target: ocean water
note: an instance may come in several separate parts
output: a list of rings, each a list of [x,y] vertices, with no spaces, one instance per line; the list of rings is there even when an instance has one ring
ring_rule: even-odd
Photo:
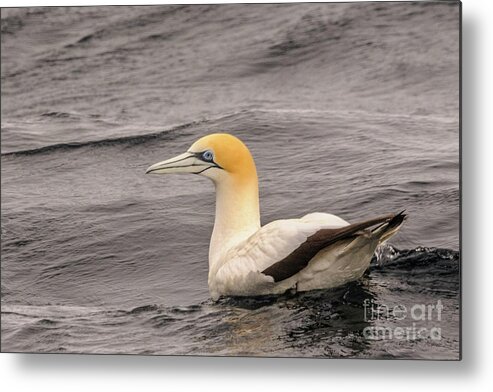
[[[135,354],[457,359],[460,351],[459,150],[459,5],[455,3],[371,3],[20,8],[1,9],[1,337],[2,351]],[[337,289],[259,298],[210,300],[207,287],[208,245],[214,218],[214,188],[206,179],[195,176],[144,176],[147,166],[185,151],[198,138],[210,132],[230,132],[244,140],[253,153],[259,171],[262,223],[322,210],[353,221],[406,209],[409,217],[399,234],[377,253],[364,278]]]

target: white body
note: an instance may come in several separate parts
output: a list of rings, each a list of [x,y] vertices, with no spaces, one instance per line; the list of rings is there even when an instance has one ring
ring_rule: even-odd
[[[249,150],[239,139],[227,134],[214,134],[200,138],[187,152],[176,157],[150,166],[145,173],[188,173],[199,174],[212,180],[216,188],[216,211],[214,228],[210,244],[208,284],[212,298],[216,299],[223,295],[230,296],[247,296],[271,294],[279,294],[291,289],[302,291],[334,287],[359,278],[368,267],[377,246],[398,231],[402,219],[391,227],[384,225],[372,231],[363,230],[349,238],[340,239],[325,248],[313,247],[311,241],[306,244],[315,252],[320,249],[297,273],[277,282],[267,273],[261,273],[267,268],[277,263],[284,263],[287,256],[291,254],[321,229],[338,229],[349,224],[338,216],[322,213],[311,213],[299,219],[279,220],[260,227],[260,217],[257,174],[255,164]]]
[[[284,293],[288,290],[305,291],[335,287],[360,278],[368,267],[379,241],[378,235],[360,236],[353,240],[345,240],[323,249],[309,262],[308,266],[288,279],[275,283],[272,277],[262,274],[263,270],[287,256],[302,244],[310,236],[321,229],[338,228],[349,225],[346,221],[334,215],[321,213],[313,213],[298,219],[277,220],[264,226],[247,238],[235,237],[227,248],[211,247],[209,258],[209,287],[212,299],[216,299],[223,295],[230,296],[247,296]]]

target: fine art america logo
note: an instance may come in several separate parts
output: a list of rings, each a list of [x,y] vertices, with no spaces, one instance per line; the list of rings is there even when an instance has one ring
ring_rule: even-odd
[[[437,340],[441,340],[441,329],[439,326],[442,317],[443,305],[439,299],[436,304],[415,304],[411,306],[406,306],[401,304],[390,306],[381,303],[377,304],[373,300],[365,299],[363,303],[365,321],[375,321],[374,325],[368,326],[364,328],[363,333],[365,338],[371,340],[383,340],[387,339],[406,340],[428,339]],[[379,321],[395,321],[404,324],[399,326],[377,325]]]

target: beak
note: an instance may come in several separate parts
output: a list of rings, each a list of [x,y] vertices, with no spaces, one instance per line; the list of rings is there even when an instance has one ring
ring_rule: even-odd
[[[170,159],[151,165],[146,171],[146,174],[157,174],[180,173],[188,173],[199,174],[204,171],[214,166],[210,164],[197,158],[196,154],[187,152]]]

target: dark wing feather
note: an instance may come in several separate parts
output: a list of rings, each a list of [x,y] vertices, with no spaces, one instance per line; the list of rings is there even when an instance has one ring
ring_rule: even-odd
[[[275,282],[284,280],[294,275],[306,267],[311,259],[322,249],[339,241],[352,238],[362,234],[362,231],[378,224],[387,224],[394,227],[404,220],[405,216],[402,212],[396,215],[388,215],[349,225],[341,228],[333,229],[321,229],[311,236],[302,244],[288,256],[265,269],[262,273],[273,277]]]

